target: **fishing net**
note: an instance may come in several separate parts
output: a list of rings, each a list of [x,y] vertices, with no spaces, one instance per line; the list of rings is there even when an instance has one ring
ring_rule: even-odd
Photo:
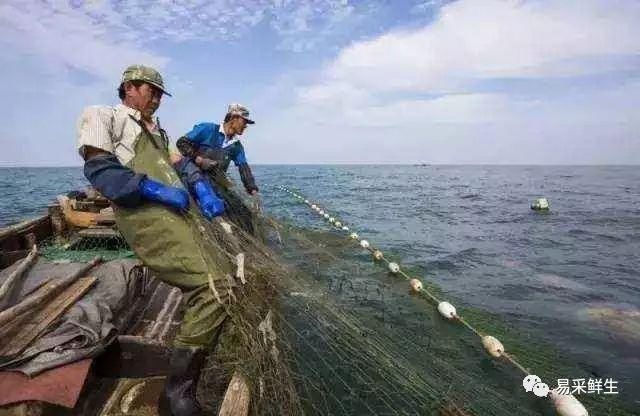
[[[92,236],[74,237],[70,240],[52,238],[43,242],[39,251],[41,256],[50,260],[60,262],[89,262],[97,256],[102,257],[104,261],[108,261],[127,258],[134,258],[135,254],[131,250],[122,236],[118,234],[114,236]]]
[[[208,222],[195,215],[190,218],[197,223],[202,237],[215,247],[220,267],[230,280],[229,302],[225,304],[229,316],[201,377],[198,396],[210,412],[217,409],[233,374],[242,374],[249,385],[252,415],[552,415],[554,411],[549,401],[524,392],[521,374],[506,362],[489,357],[472,333],[443,319],[426,299],[408,293],[406,282],[395,280],[369,256],[354,250],[353,242],[344,233],[299,228],[288,219],[276,219],[256,214],[246,199],[230,190],[223,190],[229,209],[225,218]],[[568,364],[553,347],[532,341],[526,333],[507,326],[497,317],[475,309],[459,307],[459,313],[485,331],[501,339],[514,357],[544,380],[555,380],[562,377],[590,377],[586,369]],[[44,257],[79,260],[100,254],[112,258],[132,256],[125,243],[117,239],[87,239],[66,246],[54,242],[43,248]],[[589,395],[579,397],[592,414],[631,415],[632,411],[610,396]],[[425,283],[431,292],[442,295],[436,286]]]
[[[405,282],[393,280],[389,273],[372,262],[370,257],[354,254],[353,245],[344,235],[330,232],[311,232],[289,224],[277,223],[279,241],[278,256],[286,265],[284,287],[279,287],[281,334],[290,347],[286,358],[296,378],[295,384],[306,414],[374,414],[385,415],[426,414],[513,415],[515,408],[520,415],[551,415],[555,413],[548,401],[523,392],[522,375],[506,363],[490,358],[479,344],[477,338],[461,327],[446,321],[423,299],[410,294]],[[500,338],[520,360],[544,380],[555,380],[570,374],[574,377],[590,377],[586,370],[567,365],[552,347],[533,342],[523,333],[507,326],[496,316],[467,308],[460,308],[460,313],[487,332]],[[595,414],[633,414],[610,397],[592,396],[580,400]],[[438,294],[438,287],[428,285]]]

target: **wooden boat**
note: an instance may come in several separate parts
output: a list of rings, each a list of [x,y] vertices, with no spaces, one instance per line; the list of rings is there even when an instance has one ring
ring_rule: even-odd
[[[169,350],[166,344],[173,338],[182,297],[181,292],[153,278],[145,268],[141,268],[143,274],[135,288],[135,301],[126,306],[124,329],[101,355],[47,371],[31,379],[23,375],[8,371],[0,371],[0,386],[10,386],[3,393],[9,391],[25,400],[0,405],[0,415],[155,415],[157,399],[166,375]],[[72,242],[82,238],[112,238],[119,235],[108,203],[95,196],[87,198],[61,196],[48,209],[47,214],[0,230],[0,271],[28,257],[31,247],[44,241]],[[244,380],[234,377],[231,381],[220,410],[219,415],[240,416],[248,415],[249,393]],[[55,297],[31,311],[31,322],[42,324],[46,314],[57,313],[60,317],[70,304],[56,304]],[[60,406],[61,398],[75,388],[78,395],[71,405]],[[20,341],[18,337],[4,340],[4,347]]]

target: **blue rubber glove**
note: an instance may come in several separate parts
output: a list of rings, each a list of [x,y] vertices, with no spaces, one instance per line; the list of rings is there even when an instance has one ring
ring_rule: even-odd
[[[185,190],[175,187],[169,186],[148,178],[145,178],[140,182],[139,187],[140,192],[143,198],[161,203],[179,210],[186,210],[189,206],[189,195]]]
[[[199,180],[194,183],[193,188],[194,191],[197,196],[198,203],[204,216],[209,220],[224,213],[225,208],[223,200],[218,197],[209,183],[205,180]]]

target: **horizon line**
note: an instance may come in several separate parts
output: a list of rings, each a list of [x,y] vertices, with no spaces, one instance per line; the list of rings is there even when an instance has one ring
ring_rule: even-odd
[[[382,165],[393,166],[420,166],[424,167],[431,166],[573,166],[578,167],[582,166],[586,167],[601,166],[640,166],[640,163],[481,163],[438,163],[418,162],[408,163],[386,162],[327,162],[271,163],[252,163],[251,166],[378,166]],[[83,168],[82,164],[76,165],[6,165],[0,164],[0,169],[33,168]]]

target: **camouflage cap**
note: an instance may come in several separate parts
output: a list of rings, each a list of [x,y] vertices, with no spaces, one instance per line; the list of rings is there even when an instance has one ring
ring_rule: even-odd
[[[126,68],[123,74],[121,83],[134,80],[143,81],[152,85],[156,87],[161,90],[165,94],[171,96],[171,94],[166,91],[164,86],[162,77],[160,73],[156,70],[150,67],[142,65],[131,65]]]
[[[248,109],[244,106],[240,104],[234,103],[233,104],[229,104],[227,112],[227,115],[238,116],[240,116],[246,120],[248,124],[255,124],[255,122],[249,118],[250,114]]]

